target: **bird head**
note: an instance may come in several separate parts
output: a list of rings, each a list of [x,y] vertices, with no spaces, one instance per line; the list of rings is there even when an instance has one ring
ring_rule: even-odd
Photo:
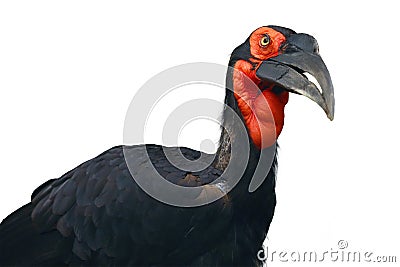
[[[234,70],[231,78],[234,95],[239,110],[247,127],[249,135],[256,147],[262,149],[273,145],[282,131],[284,122],[284,108],[288,101],[289,93],[301,94],[316,102],[325,112],[329,119],[333,121],[334,113],[334,95],[332,82],[328,70],[319,54],[318,42],[312,36],[302,33],[297,33],[290,29],[277,26],[268,26],[258,28],[248,37],[246,41],[235,49],[232,54],[229,65]],[[306,73],[314,77],[318,84],[315,84],[307,78]]]

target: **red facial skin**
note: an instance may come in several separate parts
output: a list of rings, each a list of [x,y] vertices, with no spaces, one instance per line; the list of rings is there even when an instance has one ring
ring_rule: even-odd
[[[235,96],[240,110],[242,114],[252,140],[258,148],[263,149],[272,146],[276,141],[282,130],[284,123],[284,108],[288,100],[289,94],[286,90],[279,93],[272,92],[273,85],[267,84],[256,77],[256,71],[261,62],[270,58],[278,55],[279,47],[285,40],[284,35],[268,27],[261,27],[254,31],[250,37],[250,50],[251,54],[254,58],[249,59],[249,61],[241,60],[237,61],[234,66],[233,85]],[[266,34],[270,35],[270,41],[268,45],[263,46],[260,41]],[[267,89],[261,92],[262,87]]]

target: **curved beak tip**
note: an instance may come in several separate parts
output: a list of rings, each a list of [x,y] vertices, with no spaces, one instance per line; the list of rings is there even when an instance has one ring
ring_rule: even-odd
[[[327,107],[325,111],[328,118],[332,121],[334,120],[335,106],[335,99],[333,93],[333,85],[331,89],[330,88],[331,93],[327,99],[324,95],[323,98],[324,98],[327,105],[326,105]]]
[[[321,57],[319,55],[304,51],[298,51],[291,53],[281,54],[275,57],[262,62],[262,63],[258,68],[256,74],[260,79],[275,83],[290,92],[294,92],[306,96],[318,104],[325,112],[328,118],[332,121],[334,118],[334,109],[335,103],[333,86],[329,72]],[[312,75],[320,85],[322,92],[318,89],[319,88],[302,73],[306,72]]]

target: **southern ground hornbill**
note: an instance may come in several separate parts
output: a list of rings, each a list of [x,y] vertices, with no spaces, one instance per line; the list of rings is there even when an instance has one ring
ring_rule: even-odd
[[[328,71],[319,54],[317,41],[310,35],[297,33],[287,28],[275,26],[257,28],[246,40],[232,52],[225,85],[234,89],[226,91],[225,104],[236,112],[239,122],[224,108],[223,115],[223,127],[219,147],[209,167],[193,172],[180,169],[170,163],[169,158],[181,153],[188,159],[195,161],[205,154],[188,148],[170,148],[154,145],[119,146],[110,149],[70,171],[59,178],[47,181],[33,192],[31,202],[17,210],[2,221],[0,231],[0,265],[134,265],[149,266],[172,265],[202,265],[219,266],[242,265],[261,265],[256,253],[261,249],[274,213],[275,204],[276,140],[282,130],[284,121],[284,107],[288,101],[289,92],[304,95],[316,102],[332,121],[334,112],[333,86]],[[149,161],[168,182],[181,186],[200,189],[186,198],[200,199],[212,195],[221,194],[216,201],[195,207],[180,207],[163,203],[149,196],[131,177],[137,175],[151,183],[153,178],[148,170]],[[249,144],[244,172],[235,174],[241,178],[234,187],[228,188],[230,176],[215,183],[233,158],[241,156],[230,148],[244,140]],[[264,180],[257,190],[249,193],[249,186],[263,151],[273,147],[273,165],[262,174]],[[307,79],[305,73],[313,75],[319,83],[320,88]],[[240,123],[246,126],[242,135],[238,128]],[[133,162],[129,169],[128,161]]]

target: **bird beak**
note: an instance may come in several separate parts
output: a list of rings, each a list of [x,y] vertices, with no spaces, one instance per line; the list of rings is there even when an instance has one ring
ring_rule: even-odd
[[[330,120],[334,119],[334,91],[333,86],[329,72],[318,52],[318,45],[316,41],[312,36],[305,34],[293,34],[288,37],[286,42],[281,46],[279,55],[262,62],[257,69],[256,74],[259,79],[274,83],[288,91],[300,94],[309,98],[315,102],[323,109]],[[304,73],[310,73],[317,81],[321,88],[321,92],[315,84],[308,80]]]

